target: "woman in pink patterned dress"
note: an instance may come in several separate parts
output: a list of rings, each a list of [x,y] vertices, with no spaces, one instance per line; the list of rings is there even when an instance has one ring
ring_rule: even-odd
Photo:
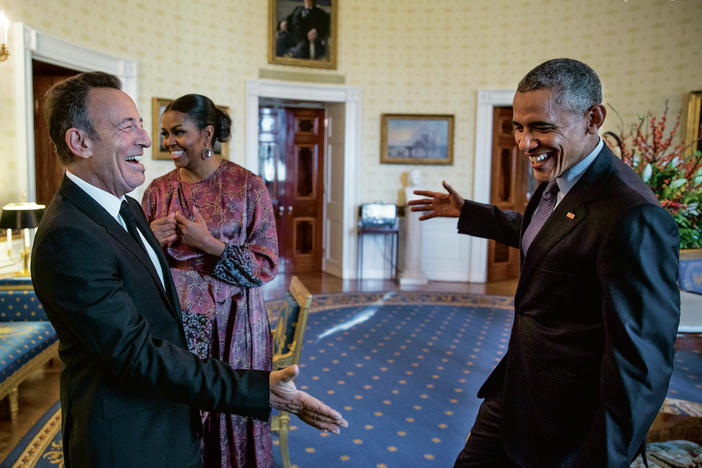
[[[214,357],[229,363],[235,369],[271,370],[272,343],[260,286],[274,278],[277,272],[277,243],[274,214],[267,189],[260,178],[237,164],[224,160],[212,150],[215,141],[226,142],[230,135],[231,119],[205,96],[190,94],[178,98],[167,107],[162,117],[163,142],[176,166],[175,170],[154,180],[145,191],[142,204],[153,231],[166,253],[181,305],[189,349],[203,358]],[[272,446],[269,423],[238,416],[203,412],[203,454],[205,467],[272,467]]]

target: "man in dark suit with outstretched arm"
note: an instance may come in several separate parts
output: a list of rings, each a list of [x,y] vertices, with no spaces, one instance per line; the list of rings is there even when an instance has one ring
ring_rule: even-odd
[[[444,181],[445,192],[415,191],[426,198],[410,201],[411,210],[426,212],[419,220],[440,216],[458,217],[458,232],[491,239],[521,249],[521,270],[514,302],[515,316],[507,353],[477,393],[483,400],[469,437],[454,466],[459,467],[628,467],[635,455],[645,450],[646,435],[665,397],[673,367],[673,347],[679,322],[680,298],[677,284],[679,241],[677,225],[638,175],[610,152],[598,134],[606,115],[598,76],[588,65],[572,59],[552,59],[534,68],[519,83],[513,103],[514,137],[540,183],[523,214],[465,200]]]
[[[299,371],[296,365],[279,371],[234,370],[219,360],[202,360],[187,350],[178,299],[166,261],[137,201],[125,195],[144,183],[143,149],[152,145],[133,100],[121,90],[118,78],[101,72],[83,73],[55,85],[47,94],[47,118],[50,134],[66,173],[38,228],[34,243],[31,268],[34,288],[59,336],[59,354],[64,364],[61,375],[62,435],[65,467],[198,467],[203,465],[198,436],[201,426],[198,409],[233,413],[267,420],[272,407],[293,412],[310,425],[337,433],[347,424],[340,414],[311,396],[296,389],[293,380]]]

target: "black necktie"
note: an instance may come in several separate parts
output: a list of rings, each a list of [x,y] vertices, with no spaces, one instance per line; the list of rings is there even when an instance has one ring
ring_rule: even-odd
[[[132,236],[135,240],[148,255],[148,253],[140,237],[138,230],[136,226],[135,219],[133,215],[128,206],[128,202],[125,200],[122,201],[119,213],[125,223],[128,231]]]
[[[157,272],[157,266],[153,263],[151,256],[145,246],[137,229],[134,216],[128,206],[128,202],[125,200],[121,202],[120,215],[125,223],[128,231],[131,235],[141,247],[146,254],[149,261]],[[163,256],[156,253],[156,257],[158,260],[161,272],[165,275],[169,268]],[[166,291],[169,296],[169,300],[173,301],[173,297],[171,293],[171,289],[169,281],[164,277],[161,281]]]
[[[522,248],[525,256],[526,255],[530,245],[551,214],[555,206],[557,199],[557,195],[559,188],[554,177],[548,184],[542,195],[535,214],[526,229],[522,239]]]

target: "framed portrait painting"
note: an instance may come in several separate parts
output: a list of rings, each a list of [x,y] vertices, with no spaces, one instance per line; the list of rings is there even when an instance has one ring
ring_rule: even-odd
[[[268,63],[307,67],[337,69],[337,5],[339,0],[269,0],[269,48]]]
[[[694,151],[696,150],[702,152],[702,91],[695,91],[690,93],[686,123],[686,142],[691,145],[689,151]]]
[[[153,97],[152,101],[152,149],[153,159],[158,160],[170,160],[171,156],[167,148],[165,147],[161,133],[161,117],[166,108],[174,99]],[[213,148],[214,154],[221,155],[224,159],[228,159],[228,142],[223,144],[219,142],[215,142]],[[229,109],[225,106],[216,105],[217,108],[229,114]]]
[[[453,165],[454,115],[394,114],[381,114],[381,163]]]

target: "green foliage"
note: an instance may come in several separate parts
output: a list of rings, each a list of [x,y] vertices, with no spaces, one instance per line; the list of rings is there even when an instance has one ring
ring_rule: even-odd
[[[657,118],[650,113],[639,117],[639,122],[632,124],[626,131],[621,124],[619,135],[608,131],[604,136],[605,140],[618,156],[632,168],[652,190],[665,209],[673,216],[679,227],[681,249],[702,248],[702,154],[696,150],[697,142],[681,143],[673,146],[672,142],[681,122],[679,114],[673,128],[667,133],[666,128],[668,103],[661,118]]]

